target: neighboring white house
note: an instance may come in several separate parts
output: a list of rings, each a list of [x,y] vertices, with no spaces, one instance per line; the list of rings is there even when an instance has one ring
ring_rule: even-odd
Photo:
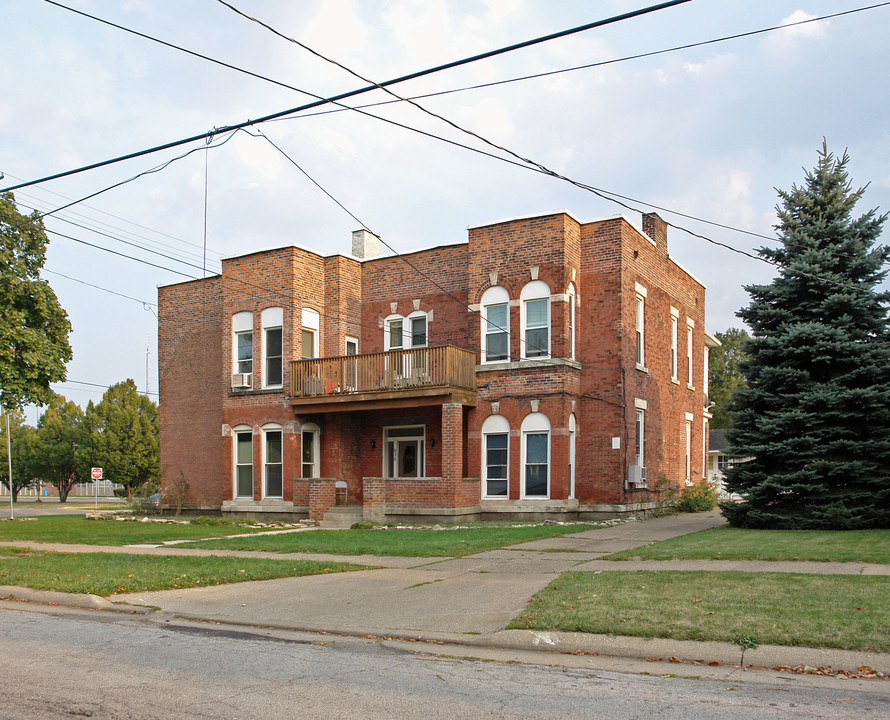
[[[708,475],[709,484],[716,486],[720,499],[739,499],[738,496],[731,495],[727,492],[725,484],[725,469],[736,461],[729,457],[729,446],[726,436],[726,429],[709,429]]]

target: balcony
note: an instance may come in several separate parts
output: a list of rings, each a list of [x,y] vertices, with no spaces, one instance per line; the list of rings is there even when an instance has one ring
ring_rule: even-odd
[[[476,406],[475,353],[451,346],[438,346],[340,357],[300,360],[291,363],[291,405],[300,412],[337,412],[411,407],[449,403]]]

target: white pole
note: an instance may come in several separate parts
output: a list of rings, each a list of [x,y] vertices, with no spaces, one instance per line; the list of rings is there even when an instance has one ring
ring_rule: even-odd
[[[6,416],[7,446],[8,454],[8,474],[10,497],[10,519],[14,519],[13,485],[11,450],[11,438],[9,413],[7,409]]]

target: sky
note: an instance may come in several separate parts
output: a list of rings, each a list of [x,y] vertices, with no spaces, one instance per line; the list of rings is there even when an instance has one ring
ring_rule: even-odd
[[[417,102],[456,125],[574,181],[630,198],[628,209],[569,183],[528,169],[514,157],[418,109],[376,90],[344,101],[364,113],[327,105],[247,128],[15,190],[19,210],[49,212],[81,200],[45,218],[50,241],[44,273],[71,318],[73,358],[57,391],[81,405],[100,400],[105,387],[130,377],[157,400],[157,286],[219,272],[220,258],[293,243],[326,254],[351,251],[351,232],[365,225],[398,253],[466,241],[468,226],[565,209],[584,222],[621,213],[638,224],[640,212],[652,211],[705,239],[672,227],[668,237],[670,255],[707,286],[707,328],[711,333],[742,325],[734,313],[749,302],[743,285],[770,282],[775,268],[714,242],[756,255],[757,247],[774,245],[777,191],[802,183],[825,139],[831,152],[849,152],[853,185],[868,187],[857,211],[890,210],[890,98],[883,81],[890,64],[890,5],[764,33],[755,31],[867,7],[877,0],[696,0],[395,85],[392,89],[403,97],[433,94]],[[65,0],[69,7],[218,61],[212,62],[90,19],[43,0],[0,0],[0,190],[288,110],[328,97],[642,8],[655,0],[301,0],[297,2],[231,0],[230,5],[306,46],[301,47],[213,0]],[[642,57],[636,56],[748,33],[755,34]],[[311,53],[306,47],[363,76],[363,80]]]

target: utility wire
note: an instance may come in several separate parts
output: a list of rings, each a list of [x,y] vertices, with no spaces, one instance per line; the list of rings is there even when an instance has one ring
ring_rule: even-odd
[[[203,133],[174,141],[41,178],[0,189],[0,192],[7,192],[80,173],[191,143],[205,140],[219,134],[245,128],[321,106],[361,95],[375,90],[433,74],[535,45],[643,15],[686,2],[691,0],[671,0],[664,3],[647,8],[626,13],[536,38],[405,75],[380,83],[360,88],[309,103]]]
[[[157,307],[157,303],[146,301],[127,295],[109,289],[56,271],[43,267],[41,271],[87,286],[142,304],[144,308]]]
[[[538,162],[527,158],[476,133],[442,116],[427,109],[416,102],[400,96],[383,84],[374,85],[399,101],[405,102],[425,113],[444,122],[453,128],[481,141],[493,148],[506,153],[533,170],[570,184],[580,189],[585,190],[605,200],[613,202],[630,211],[643,214],[642,210],[625,202],[617,196],[606,192],[557,172]],[[347,72],[363,82],[375,84],[374,82],[341,63],[325,56],[299,41],[284,34],[260,20],[244,13],[225,0],[216,0],[237,14],[265,28],[274,34],[296,45],[317,57]],[[744,256],[787,270],[788,268],[763,256],[747,252],[670,222],[665,222],[668,226],[715,245],[727,249]],[[843,287],[860,289],[854,286],[800,270],[794,269],[795,273],[831,283]],[[467,304],[446,291],[449,297],[469,309]],[[658,7],[659,9],[680,3],[668,3]]]

